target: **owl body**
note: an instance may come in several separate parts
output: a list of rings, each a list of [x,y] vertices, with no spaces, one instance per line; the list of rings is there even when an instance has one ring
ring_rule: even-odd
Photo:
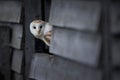
[[[49,46],[50,44],[51,37],[53,26],[49,24],[50,23],[40,20],[35,20],[31,22],[30,25],[30,31],[34,36],[35,37],[42,40]]]

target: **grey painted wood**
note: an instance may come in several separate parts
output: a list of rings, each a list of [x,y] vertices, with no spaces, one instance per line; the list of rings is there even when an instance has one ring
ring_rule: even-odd
[[[0,1],[0,21],[8,22],[12,22],[19,23],[20,21],[21,13],[21,9],[22,7],[20,2],[16,1]]]
[[[120,9],[120,3],[115,3],[111,5],[111,29],[112,33],[120,33],[120,12],[119,7]]]
[[[119,80],[120,78],[120,71],[118,70],[119,71],[114,71],[113,74],[113,79],[111,80]]]
[[[3,27],[12,28],[12,23],[4,22],[0,22],[0,27]]]
[[[86,64],[90,66],[94,66],[94,67],[98,65],[100,52],[101,48],[101,36],[98,34],[93,34],[85,33],[74,30],[67,29],[55,27],[52,34],[53,34],[50,47],[50,52],[57,55],[74,60],[81,63]]]
[[[110,27],[111,27],[110,14],[110,4],[113,2],[110,0],[102,0],[102,14],[101,18],[102,32],[102,42],[103,42],[102,46],[102,50],[103,56],[102,55],[103,65],[103,76],[104,76],[103,80],[112,80],[112,63],[111,60],[112,62],[111,57],[112,59],[111,54],[111,45],[112,47],[111,42],[112,37]]]
[[[44,4],[45,16],[45,21],[47,21],[48,23],[50,13],[51,1],[52,0],[44,0]]]
[[[10,78],[11,72],[10,67],[10,63],[11,49],[6,45],[9,44],[10,38],[10,29],[8,28],[0,28],[0,73],[3,74],[3,75],[5,79],[6,80],[11,80]],[[3,25],[3,27],[4,27],[4,26]]]
[[[30,66],[31,61],[33,53],[34,53],[35,45],[34,39],[35,40],[31,33],[30,32],[29,28],[30,22],[34,20],[37,14],[38,16],[38,13],[41,18],[41,9],[40,5],[41,3],[38,3],[42,0],[24,0],[25,14],[25,74],[26,80],[30,80],[28,78]],[[39,8],[38,9],[38,4],[39,4]]]
[[[21,47],[23,36],[23,26],[19,24],[14,24],[12,27],[12,36],[11,47],[18,49],[21,49]]]
[[[14,78],[13,80],[24,80],[23,77],[23,75],[16,73],[13,74]]]
[[[88,1],[72,0],[52,0],[52,4],[51,8],[49,21],[52,25],[62,27],[70,28],[79,30],[83,30],[92,32],[96,32],[98,29],[99,21],[100,17],[101,7],[99,2],[91,1],[93,2]]]
[[[14,49],[12,58],[12,62],[11,69],[16,72],[19,73],[23,72],[22,71],[23,59],[23,51],[21,50]]]
[[[32,61],[30,73],[30,78],[38,80],[102,80],[102,75],[101,70],[97,69],[94,69],[80,65],[80,64],[69,60],[61,57],[51,55],[47,54],[35,53],[37,54],[34,54]]]
[[[120,39],[114,38],[112,40],[112,62],[115,68],[115,66],[120,66]]]
[[[11,28],[12,30],[12,38],[10,44],[8,44],[9,46],[17,49],[21,49],[22,42],[23,38],[23,26],[24,25],[20,24],[6,23],[2,23],[1,21],[0,26],[0,27],[4,27],[3,26],[7,28]]]

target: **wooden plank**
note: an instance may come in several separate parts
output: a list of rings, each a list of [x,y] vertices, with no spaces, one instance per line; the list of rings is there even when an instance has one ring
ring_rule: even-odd
[[[113,71],[112,80],[119,80],[120,78],[120,71],[118,69],[117,71]]]
[[[45,21],[47,21],[48,23],[50,11],[51,4],[51,0],[44,0],[44,4],[45,16]]]
[[[80,65],[80,64],[73,61],[71,61],[67,59],[60,57],[47,54],[43,53],[44,54],[39,53],[35,53],[37,54],[34,54],[32,61],[30,73],[30,78],[38,80],[102,80],[102,75],[101,70],[97,69],[93,69],[89,67],[84,67],[86,66]]]
[[[49,21],[52,25],[60,27],[70,28],[84,31],[97,32],[98,30],[99,22],[100,18],[101,8],[100,3],[96,1],[88,1],[72,0],[52,0],[50,15]]]
[[[11,75],[10,64],[10,63],[11,49],[6,45],[9,44],[10,38],[10,29],[8,28],[0,28],[0,68],[1,72],[3,75],[5,79],[6,80],[10,80]],[[4,27],[4,26],[3,25],[3,27]]]
[[[9,46],[17,49],[21,49],[22,42],[23,38],[23,25],[21,24],[17,24],[9,23],[1,22],[0,25],[1,27],[5,26],[3,27],[11,28],[12,29],[12,33],[11,38],[12,36],[11,43],[7,45],[9,45]]]
[[[21,14],[21,10],[22,6],[20,2],[21,1],[0,1],[0,21],[7,22],[12,22],[19,23],[20,22]]]
[[[113,67],[120,67],[120,39],[118,38],[113,38],[112,41],[112,48],[111,46],[112,50],[112,59]]]
[[[111,64],[112,60],[112,58],[111,54],[112,56],[111,51],[111,38],[112,40],[111,36],[112,38],[110,28],[111,28],[110,15],[110,8],[111,0],[102,0],[102,18],[101,22],[102,20],[101,24],[103,24],[100,26],[104,26],[102,28],[103,35],[102,33],[103,44],[103,48],[102,46],[103,50],[103,72],[104,80],[112,80],[111,76],[112,78],[112,62]]]
[[[111,31],[113,34],[117,34],[120,33],[120,26],[119,28],[120,24],[120,10],[119,9],[120,5],[120,1],[119,3],[117,2],[118,3],[113,3],[111,6],[110,10],[111,14],[110,13],[111,25]]]
[[[16,24],[12,25],[12,40],[10,45],[12,45],[10,46],[17,49],[21,49],[22,42],[23,36],[23,26],[19,24]]]
[[[11,69],[16,72],[18,73],[22,73],[22,71],[23,67],[22,69],[23,61],[23,51],[21,50],[14,49],[12,58],[12,62]]]
[[[95,34],[83,33],[79,31],[74,30],[55,27],[53,31],[53,34],[51,42],[50,51],[52,53],[56,55],[57,55],[73,60],[79,62],[83,64],[85,64],[89,66],[95,67],[98,66],[99,62],[100,53],[101,47],[101,38],[100,34]]]
[[[42,1],[40,0],[24,0],[25,14],[25,24],[24,22],[25,26],[25,74],[26,80],[30,80],[28,78],[30,66],[32,56],[34,52],[35,46],[34,38],[30,32],[29,29],[30,22],[34,20],[35,18],[36,20],[36,16],[41,16],[40,11],[41,13],[41,8],[39,7],[38,9],[38,4],[40,7],[41,3],[38,1]]]
[[[12,80],[24,80],[23,77],[23,75],[22,74],[14,73],[13,72],[13,77],[14,79]]]

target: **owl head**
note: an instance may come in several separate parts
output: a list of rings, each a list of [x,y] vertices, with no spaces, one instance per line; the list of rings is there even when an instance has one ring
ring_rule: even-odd
[[[40,37],[42,34],[43,29],[45,24],[45,22],[41,20],[35,20],[31,22],[30,25],[30,31],[36,38],[40,38]]]

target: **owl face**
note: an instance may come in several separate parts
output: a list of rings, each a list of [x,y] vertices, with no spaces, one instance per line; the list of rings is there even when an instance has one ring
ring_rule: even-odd
[[[30,31],[36,38],[40,38],[41,34],[41,32],[43,29],[45,22],[40,20],[35,20],[31,22],[30,27]]]

